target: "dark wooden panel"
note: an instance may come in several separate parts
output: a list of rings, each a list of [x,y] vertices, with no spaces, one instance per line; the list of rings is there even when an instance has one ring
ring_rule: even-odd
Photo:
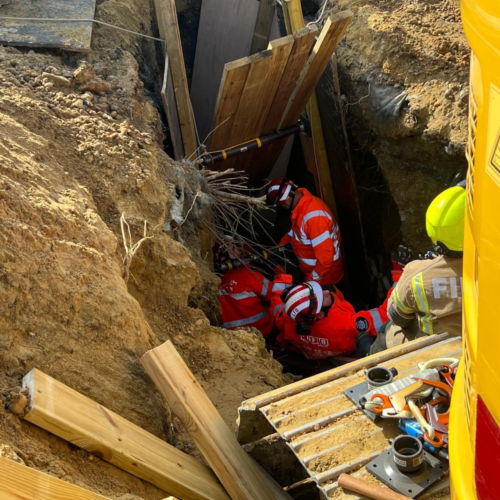
[[[200,18],[198,37],[191,88],[191,97],[201,141],[207,136],[213,123],[213,119],[216,108],[216,102],[225,64],[249,56],[260,3],[256,0],[203,0]]]
[[[89,22],[48,22],[26,21],[0,20],[0,43],[6,45],[57,48],[85,52],[90,50],[91,38],[93,23]],[[14,0],[13,3],[1,6],[0,15],[4,17],[35,18],[82,19],[93,19],[95,11],[95,0],[74,0],[70,1],[60,0]]]

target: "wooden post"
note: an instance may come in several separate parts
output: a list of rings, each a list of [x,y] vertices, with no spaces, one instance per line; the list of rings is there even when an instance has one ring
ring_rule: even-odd
[[[180,160],[184,155],[184,149],[177,105],[172,77],[172,73],[170,69],[169,58],[166,54],[165,61],[165,67],[163,83],[161,93],[162,101],[167,118],[175,159]]]
[[[168,53],[175,92],[184,147],[185,155],[189,158],[197,149],[197,143],[195,125],[190,99],[183,54],[179,30],[175,0],[155,0],[155,7],[161,37],[165,39]]]
[[[233,500],[292,500],[264,471],[263,472],[238,443],[234,434],[228,427],[170,341],[148,352],[141,358],[141,362],[174,413],[180,420],[223,484]]]
[[[308,158],[314,158],[316,165],[316,172],[312,172],[315,178],[318,195],[323,199],[337,217],[337,210],[326,150],[316,94],[314,91],[309,102],[308,111],[308,116],[311,126],[312,134],[312,144],[303,144],[311,141],[310,139],[301,134],[301,139],[306,157],[306,161],[310,170],[311,161],[307,161]],[[287,12],[287,17],[290,24],[291,33],[305,27],[301,4],[300,0],[292,0],[289,2],[284,3],[284,8]],[[307,154],[312,151],[313,155]]]
[[[29,410],[25,417],[26,420],[90,452],[120,468],[184,500],[230,500],[212,471],[192,457],[182,452],[109,410],[38,370],[34,369],[24,377],[23,385],[29,389],[30,399]],[[69,496],[65,498],[79,498],[76,496]]]
[[[66,500],[70,499],[75,500],[111,500],[107,497],[102,496],[66,482],[44,473],[2,457],[0,457],[0,500]]]
[[[266,49],[268,44],[271,28],[275,12],[275,0],[259,0],[259,8],[252,43],[250,54],[254,54],[262,51]]]

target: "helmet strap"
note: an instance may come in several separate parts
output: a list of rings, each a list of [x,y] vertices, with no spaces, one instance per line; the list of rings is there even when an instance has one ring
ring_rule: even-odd
[[[459,251],[450,250],[445,244],[439,241],[437,241],[437,242],[434,246],[434,250],[437,255],[443,255],[452,258],[462,258],[463,256],[463,252]]]

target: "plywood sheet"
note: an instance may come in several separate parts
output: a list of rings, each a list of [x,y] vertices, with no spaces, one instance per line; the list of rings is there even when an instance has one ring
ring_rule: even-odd
[[[0,43],[7,45],[56,48],[85,52],[90,50],[91,38],[93,23],[89,22],[56,22],[0,20]],[[3,5],[0,9],[1,17],[36,18],[81,19],[94,19],[95,7],[95,0],[74,0],[70,1],[60,0],[14,0],[9,5]]]

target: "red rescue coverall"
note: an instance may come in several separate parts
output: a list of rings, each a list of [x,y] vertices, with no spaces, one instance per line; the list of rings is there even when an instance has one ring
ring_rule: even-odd
[[[255,327],[267,338],[273,327],[273,319],[269,311],[269,304],[264,304],[270,302],[272,290],[272,283],[260,273],[248,267],[240,267],[228,271],[222,276],[219,288],[219,302],[222,314],[223,327],[227,329],[235,329],[243,327]]]
[[[316,281],[323,285],[337,284],[343,277],[343,267],[341,251],[341,241],[338,223],[326,204],[322,200],[312,195],[307,189],[301,188],[296,191],[303,195],[291,215],[292,227],[290,232],[282,238],[280,245],[282,246],[288,243],[292,244],[292,249],[299,261],[299,266],[305,277],[305,281]]]
[[[297,335],[296,330],[296,324],[284,311],[284,305],[280,296],[282,292],[291,282],[291,276],[284,275],[276,278],[273,287],[271,305],[276,327],[280,332],[277,338],[277,343],[280,347],[287,348],[300,353],[311,359],[322,359],[350,353],[356,350],[355,340],[359,332],[366,331],[375,337],[379,327],[388,320],[386,308],[387,301],[379,308],[356,313],[352,305],[346,301],[340,291],[330,292],[334,301],[328,312],[327,317],[314,321],[311,326],[310,335]]]

